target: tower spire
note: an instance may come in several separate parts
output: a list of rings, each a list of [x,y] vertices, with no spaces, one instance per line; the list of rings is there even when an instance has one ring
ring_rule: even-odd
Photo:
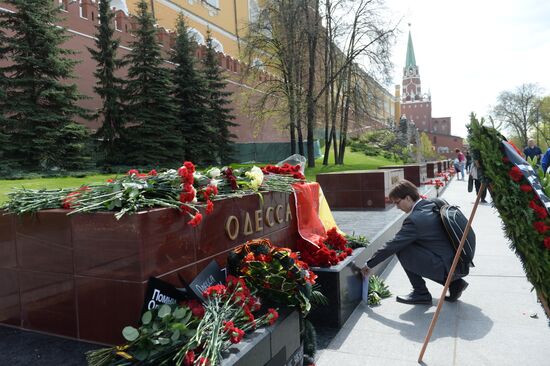
[[[415,57],[411,33],[410,29],[411,23],[409,23],[409,30],[408,41],[406,57],[405,68],[407,68],[410,66],[416,66],[416,62]]]

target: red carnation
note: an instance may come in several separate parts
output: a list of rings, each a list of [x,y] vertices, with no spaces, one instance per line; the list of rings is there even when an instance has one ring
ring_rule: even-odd
[[[205,311],[204,307],[203,307],[201,302],[195,299],[194,299],[187,301],[187,305],[190,309],[194,317],[200,318],[204,317]]]
[[[195,355],[193,351],[188,351],[185,356],[183,362],[184,366],[192,366],[193,364],[195,359]]]
[[[194,173],[195,171],[195,167],[193,163],[188,161],[186,161],[185,163],[184,161],[184,166],[187,168],[190,173]]]
[[[544,240],[544,244],[546,248],[550,250],[550,238],[545,238]]]
[[[206,214],[209,214],[213,212],[214,207],[213,202],[209,200],[207,203],[206,210]]]
[[[522,184],[521,186],[520,184],[520,189],[524,192],[531,192],[533,190],[531,186],[528,184]]]
[[[550,227],[544,224],[544,222],[538,221],[533,223],[534,228],[540,233],[543,234],[550,229]]]
[[[219,284],[217,285],[211,286],[204,291],[203,294],[204,297],[210,297],[210,296],[218,294],[219,295],[223,295],[225,294],[227,289],[226,286]]]
[[[279,316],[278,312],[274,309],[273,308],[269,308],[268,311],[267,319],[270,325],[273,325],[277,320]]]
[[[154,169],[153,169],[146,175],[152,176],[156,176],[158,175],[156,170]]]
[[[131,176],[132,175],[138,175],[139,173],[140,172],[136,169],[132,169],[128,171],[127,174],[127,175]]]
[[[223,322],[224,326],[224,331],[229,332],[231,332],[234,327],[234,325],[233,321],[225,321]]]
[[[206,366],[210,365],[210,362],[208,358],[204,357],[200,357],[198,364],[198,366]]]
[[[242,339],[244,336],[245,332],[242,330],[236,327],[233,327],[230,334],[230,342],[234,344],[239,343]]]
[[[186,224],[192,225],[194,227],[198,226],[202,220],[202,214],[198,213],[194,215],[194,217]]]
[[[516,166],[515,166],[509,171],[509,175],[513,181],[518,182],[522,179],[523,175],[523,174],[520,169]]]

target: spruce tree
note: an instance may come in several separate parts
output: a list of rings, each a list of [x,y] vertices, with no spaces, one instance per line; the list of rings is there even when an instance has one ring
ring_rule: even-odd
[[[229,99],[233,93],[226,91],[226,83],[223,79],[222,73],[218,65],[216,52],[213,47],[211,34],[208,30],[206,42],[206,53],[203,60],[204,72],[207,88],[207,100],[209,108],[208,118],[210,127],[213,131],[212,140],[215,146],[217,146],[216,153],[216,159],[224,164],[230,161],[233,153],[234,148],[232,140],[237,136],[230,132],[230,128],[238,125],[232,121],[235,117],[231,114],[232,110],[226,106],[231,103]]]
[[[67,131],[80,130],[80,138],[87,138],[83,127],[75,124],[74,117],[78,115],[85,117],[88,111],[78,106],[78,101],[83,98],[78,92],[76,85],[66,82],[71,78],[74,65],[78,62],[69,56],[76,52],[61,47],[68,37],[65,33],[65,29],[54,25],[59,22],[58,9],[51,0],[5,0],[16,9],[13,13],[0,11],[0,27],[6,30],[11,36],[2,38],[0,54],[11,61],[0,68],[0,74],[6,76],[5,85],[5,95],[0,105],[0,112],[4,117],[2,121],[4,133],[9,138],[9,145],[4,154],[4,159],[28,169],[50,168],[54,167],[67,168],[66,162],[71,160],[71,169],[84,167],[90,159],[74,146],[85,146],[85,141],[80,141],[70,149],[66,149],[66,139],[76,137]]]
[[[102,123],[95,136],[100,142],[98,146],[102,156],[101,161],[111,163],[117,162],[117,142],[121,135],[124,125],[123,106],[121,102],[123,87],[123,80],[115,75],[116,71],[120,69],[124,64],[122,60],[116,58],[116,54],[120,41],[114,38],[114,29],[113,25],[114,13],[110,7],[110,0],[100,0],[98,14],[99,22],[96,26],[96,35],[95,48],[88,48],[92,57],[97,63],[97,68],[94,74],[97,80],[94,90],[100,97],[102,101],[102,107],[100,112],[100,116]]]
[[[185,146],[185,159],[196,162],[203,161],[211,161],[215,160],[211,137],[214,131],[210,129],[205,116],[208,116],[208,107],[206,97],[206,87],[205,80],[195,67],[195,45],[189,40],[188,31],[183,15],[179,14],[176,27],[177,35],[172,60],[177,66],[173,71],[174,95],[177,103],[179,124]]]
[[[154,25],[154,19],[148,9],[146,0],[142,0],[138,3],[137,16],[138,27],[135,33],[135,40],[131,45],[132,50],[126,57],[129,64],[127,85],[125,94],[128,122],[131,127],[126,128],[124,135],[126,162],[135,165],[152,165],[181,163],[183,156],[183,142],[177,123],[177,109],[172,94],[172,85],[170,81],[170,71],[164,67]]]

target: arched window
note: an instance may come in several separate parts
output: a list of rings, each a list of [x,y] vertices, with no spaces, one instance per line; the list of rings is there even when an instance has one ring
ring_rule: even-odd
[[[224,51],[223,45],[217,39],[213,38],[212,39],[212,44],[213,48],[215,51],[223,53]]]
[[[193,28],[189,28],[188,31],[188,35],[189,39],[195,42],[200,45],[205,45],[205,39],[204,37],[197,29]]]

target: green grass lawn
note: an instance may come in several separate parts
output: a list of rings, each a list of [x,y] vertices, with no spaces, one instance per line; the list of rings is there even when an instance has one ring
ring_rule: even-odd
[[[346,148],[346,152],[344,158],[345,165],[334,165],[334,157],[332,149],[329,158],[329,165],[325,166],[322,165],[323,157],[316,160],[316,166],[313,168],[306,168],[305,174],[307,179],[310,181],[314,181],[317,174],[322,173],[335,172],[353,170],[357,170],[376,169],[380,166],[397,164],[401,164],[403,162],[384,158],[380,156],[367,156],[361,152],[353,152],[348,148]]]
[[[0,180],[0,203],[7,200],[7,194],[14,188],[20,188],[39,189],[43,188],[50,189],[80,187],[81,185],[95,183],[103,182],[110,178],[116,176],[112,174],[108,174],[106,175],[93,175],[82,177],[65,177],[43,178],[12,180]]]
[[[102,182],[115,176],[114,174],[107,174],[103,175],[92,175],[84,177],[71,177],[43,178],[12,180],[0,180],[0,203],[6,201],[8,193],[14,188],[20,188],[39,189],[44,188],[48,189],[80,187],[81,185]],[[360,152],[351,152],[348,148],[345,157],[345,165],[333,165],[333,155],[331,154],[328,167],[322,165],[323,158],[316,159],[316,168],[306,168],[305,175],[309,181],[315,181],[316,174],[321,173],[354,170],[375,169],[379,166],[400,163],[402,162],[390,160],[379,156],[375,157],[367,156]],[[250,166],[254,164],[238,164],[238,166]],[[263,164],[255,164],[258,165],[265,165]]]

